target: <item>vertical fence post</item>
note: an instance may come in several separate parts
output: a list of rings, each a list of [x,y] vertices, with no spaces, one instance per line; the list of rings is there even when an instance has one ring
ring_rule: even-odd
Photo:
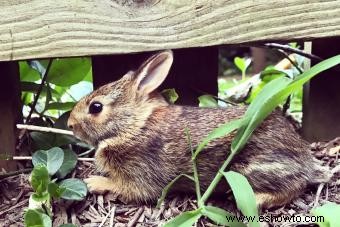
[[[22,115],[20,105],[20,85],[19,68],[17,62],[0,62],[0,76],[1,80],[0,87],[0,169],[3,168],[7,170],[11,170],[15,169],[15,165],[14,161],[5,160],[11,157],[15,154],[16,138],[17,140],[16,131],[16,124],[20,120]]]
[[[322,73],[311,80],[304,88],[303,111],[302,130],[304,138],[310,141],[318,141],[329,140],[340,136],[340,66],[337,66]],[[334,56],[340,53],[340,38],[327,38],[323,39],[312,41],[312,53],[324,59]],[[316,62],[313,61],[310,63],[315,66]]]

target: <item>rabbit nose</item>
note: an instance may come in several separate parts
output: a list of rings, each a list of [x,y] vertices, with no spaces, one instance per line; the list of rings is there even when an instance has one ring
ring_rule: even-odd
[[[70,117],[67,122],[68,129],[69,128],[72,130],[74,127],[75,123]]]

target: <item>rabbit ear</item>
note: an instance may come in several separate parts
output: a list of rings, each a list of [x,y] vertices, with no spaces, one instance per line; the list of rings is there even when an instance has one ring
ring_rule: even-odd
[[[152,56],[141,65],[139,69],[135,73],[135,80],[137,84],[137,90],[145,94],[148,94],[158,88],[165,79],[171,67],[173,60],[173,55],[172,51],[168,50],[169,51],[164,51],[159,53]]]

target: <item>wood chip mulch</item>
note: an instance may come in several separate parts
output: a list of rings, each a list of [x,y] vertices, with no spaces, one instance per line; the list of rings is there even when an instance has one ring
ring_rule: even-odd
[[[80,202],[68,201],[58,201],[53,204],[53,226],[58,226],[65,223],[72,223],[78,226],[90,227],[91,226],[113,226],[117,227],[124,226],[160,226],[168,220],[184,211],[197,208],[196,202],[194,197],[182,196],[178,196],[167,199],[160,209],[155,209],[155,204],[143,205],[124,204],[111,194],[99,195],[89,194],[85,200]],[[0,226],[24,226],[23,221],[23,217],[24,209],[28,207],[28,199],[32,191],[28,181],[29,174],[20,174],[18,175],[0,179]],[[330,201],[340,204],[340,171],[338,171],[329,183],[321,187],[310,188],[301,196],[288,205],[274,209],[260,211],[264,215],[308,215],[313,207],[317,205],[321,205],[328,201]],[[340,138],[337,138],[327,143],[321,142],[311,144],[311,149],[314,153],[316,157],[332,168],[339,168],[340,162],[338,158],[340,149]],[[94,164],[89,162],[79,162],[72,175],[81,178],[96,174]],[[208,202],[210,203],[235,212],[235,206],[229,201],[220,201],[215,198]],[[260,226],[285,226],[285,227],[298,226],[302,223],[282,222],[278,223],[272,222],[262,222]],[[205,218],[201,218],[196,226],[216,226]],[[308,223],[303,226],[316,226]]]

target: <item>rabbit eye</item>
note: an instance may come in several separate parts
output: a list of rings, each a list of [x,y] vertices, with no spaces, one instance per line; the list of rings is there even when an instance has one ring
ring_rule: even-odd
[[[101,103],[97,102],[94,102],[90,104],[89,111],[90,114],[96,114],[101,112],[102,111],[103,105]]]

